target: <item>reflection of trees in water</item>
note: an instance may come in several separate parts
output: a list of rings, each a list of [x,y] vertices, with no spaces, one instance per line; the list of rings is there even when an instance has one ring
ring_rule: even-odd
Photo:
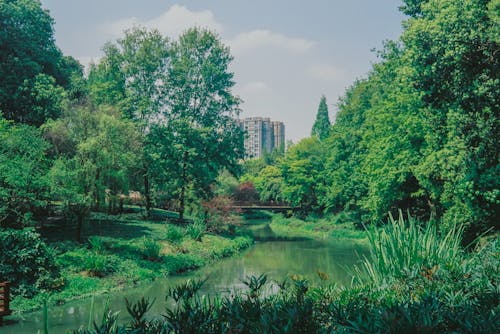
[[[115,311],[120,311],[120,321],[124,322],[128,320],[128,314],[125,309],[124,297],[134,301],[142,297],[153,298],[157,299],[150,314],[164,314],[166,305],[165,297],[169,288],[177,285],[189,279],[201,279],[209,277],[199,293],[213,295],[246,288],[241,282],[242,278],[251,275],[267,274],[270,280],[282,281],[290,274],[302,275],[313,282],[318,283],[317,269],[329,275],[328,283],[349,284],[351,280],[348,271],[358,260],[360,255],[366,254],[366,249],[354,244],[346,242],[325,242],[309,240],[306,241],[277,241],[256,243],[251,249],[240,255],[225,259],[196,271],[183,275],[164,278],[147,285],[95,297],[93,311],[93,320],[99,320],[103,313],[106,301],[109,297],[109,307]],[[51,333],[65,333],[67,328],[77,328],[84,323],[88,323],[91,306],[91,298],[74,301],[58,307],[51,307],[49,312]],[[23,327],[24,332],[36,332],[36,326],[42,322],[42,313],[38,312],[30,315],[26,319],[26,326],[33,325],[34,327]]]

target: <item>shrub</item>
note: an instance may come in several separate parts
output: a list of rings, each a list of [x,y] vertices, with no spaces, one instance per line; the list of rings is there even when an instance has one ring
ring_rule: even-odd
[[[115,266],[113,261],[107,256],[99,254],[95,252],[89,252],[83,259],[83,269],[87,271],[90,276],[98,277],[102,277],[107,275],[115,271]]]
[[[166,238],[169,242],[174,243],[176,244],[181,242],[184,236],[182,229],[179,227],[171,225],[167,225],[166,228]]]
[[[93,236],[88,239],[88,241],[92,250],[98,253],[103,253],[106,249],[106,245],[105,241],[101,238],[96,236]]]
[[[191,238],[196,241],[201,241],[201,239],[204,233],[206,228],[204,223],[200,221],[195,221],[194,223],[187,226],[186,230],[186,234]]]
[[[160,256],[161,245],[156,241],[148,238],[144,237],[143,244],[143,254],[145,258],[151,261],[155,261],[159,260]]]
[[[55,263],[54,256],[54,251],[41,240],[39,234],[30,229],[14,230],[16,229],[5,229],[0,231],[0,272],[3,280],[11,282],[14,293],[28,297],[32,296],[41,290],[54,288],[55,285],[59,285],[58,280],[60,276],[59,269]]]
[[[207,226],[206,225],[206,230],[210,232],[217,233],[223,232],[225,230],[234,234],[236,226],[240,226],[242,222],[242,219],[232,207],[232,201],[230,198],[222,196],[217,196],[202,204],[205,210],[206,214],[205,218]]]

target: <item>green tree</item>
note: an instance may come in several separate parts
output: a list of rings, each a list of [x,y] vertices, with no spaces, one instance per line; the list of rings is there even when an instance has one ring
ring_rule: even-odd
[[[47,205],[49,185],[46,176],[49,166],[49,162],[45,155],[50,146],[42,137],[39,130],[31,126],[21,124],[15,125],[0,116],[0,226],[21,228],[30,223],[34,215]]]
[[[109,107],[101,107],[97,109],[87,108],[72,109],[66,117],[47,123],[44,128],[47,138],[57,139],[53,146],[67,148],[67,151],[59,149],[59,157],[55,162],[51,171],[51,184],[54,198],[64,202],[68,211],[73,214],[77,224],[77,240],[81,241],[81,231],[83,223],[92,208],[100,211],[107,202],[108,212],[113,213],[118,209],[120,196],[128,193],[131,170],[136,166],[141,147],[141,143],[135,127],[131,121],[122,119],[120,113]],[[71,142],[62,146],[61,142]]]
[[[282,174],[284,183],[283,192],[284,199],[293,206],[299,208],[304,215],[311,211],[320,212],[323,210],[320,200],[324,195],[325,188],[323,174],[324,176],[324,152],[318,137],[311,137],[302,140],[295,145],[289,148],[284,159],[281,164]]]
[[[497,226],[500,213],[499,152],[498,148],[499,128],[500,93],[498,88],[500,81],[500,68],[498,36],[498,24],[492,10],[495,6],[493,1],[469,0],[461,2],[428,0],[420,5],[421,15],[410,18],[402,37],[406,50],[402,60],[411,65],[408,75],[415,88],[421,93],[422,109],[426,120],[427,148],[424,153],[424,158],[418,170],[421,184],[431,192],[443,213],[443,222],[448,226],[457,222],[469,224],[468,234],[469,240],[489,227]]]
[[[146,209],[146,215],[150,216],[150,210],[153,204],[151,190],[154,171],[150,168],[154,164],[153,157],[147,154],[151,151],[147,146],[152,141],[146,138],[154,124],[162,120],[162,112],[165,108],[166,94],[168,87],[169,41],[156,30],[148,30],[144,28],[136,27],[125,32],[125,36],[116,43],[107,43],[104,48],[105,55],[99,64],[92,66],[89,75],[89,84],[91,95],[96,103],[114,105],[121,109],[125,116],[135,122],[143,138],[144,148],[141,159],[142,166],[138,174],[141,179]]]
[[[167,144],[163,149],[164,158],[172,164],[169,171],[178,182],[179,213],[182,220],[185,209],[186,190],[191,186],[196,189],[197,197],[208,198],[211,194],[211,188],[221,170],[225,169],[234,173],[238,167],[238,160],[243,155],[243,134],[234,120],[238,113],[239,99],[230,92],[234,84],[233,75],[228,68],[232,58],[228,47],[224,46],[215,34],[207,30],[192,28],[180,36],[179,41],[172,43],[169,71],[168,106],[164,115],[166,122],[158,129]]]
[[[58,117],[62,111],[61,100],[65,98],[60,87],[69,88],[78,74],[78,63],[72,58],[63,56],[55,44],[53,26],[53,21],[48,12],[42,9],[40,1],[25,0],[0,1],[0,75],[2,79],[0,83],[0,108],[3,112],[5,118],[34,125],[41,125],[46,119]]]
[[[281,170],[278,166],[270,165],[262,169],[259,174],[254,180],[255,187],[259,194],[260,200],[264,202],[274,202],[278,203],[284,201],[284,197],[283,193],[284,183]]]
[[[312,130],[312,134],[310,135],[316,136],[321,140],[325,139],[329,136],[331,125],[329,118],[327,105],[326,101],[326,97],[323,95],[321,98],[316,117]]]

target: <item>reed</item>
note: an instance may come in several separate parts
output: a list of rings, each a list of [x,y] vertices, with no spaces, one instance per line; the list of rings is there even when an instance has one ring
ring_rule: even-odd
[[[406,221],[399,210],[399,217],[395,220],[391,214],[386,228],[367,230],[370,254],[364,258],[361,266],[357,268],[357,276],[365,283],[374,283],[379,284],[389,278],[402,278],[416,271],[435,271],[441,267],[451,270],[459,265],[463,257],[463,250],[461,246],[463,227],[455,227],[451,229],[444,235],[440,235],[436,225],[430,222],[422,226],[413,218],[409,214]]]

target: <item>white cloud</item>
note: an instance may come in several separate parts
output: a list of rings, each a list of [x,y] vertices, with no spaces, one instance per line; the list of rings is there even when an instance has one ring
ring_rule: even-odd
[[[164,35],[174,38],[176,37],[189,28],[195,26],[206,28],[220,32],[223,30],[223,26],[215,18],[213,12],[209,10],[195,11],[191,11],[184,6],[176,5],[172,5],[168,10],[157,17],[149,20],[142,21],[135,17],[125,18],[105,25],[104,30],[115,37],[120,36],[124,30],[134,26],[144,26],[151,29],[157,29]]]
[[[306,73],[311,77],[317,79],[329,81],[340,80],[343,78],[343,71],[335,66],[327,64],[317,64],[311,66],[306,69]]]
[[[259,81],[254,81],[241,85],[238,90],[238,87],[237,89],[240,94],[249,95],[267,93],[271,91],[271,88],[265,82]]]
[[[268,47],[276,47],[299,53],[307,51],[315,45],[315,42],[300,38],[291,38],[281,34],[267,30],[254,30],[252,31],[238,34],[234,39],[229,42],[231,49],[234,54],[240,54],[246,51],[259,48]]]

